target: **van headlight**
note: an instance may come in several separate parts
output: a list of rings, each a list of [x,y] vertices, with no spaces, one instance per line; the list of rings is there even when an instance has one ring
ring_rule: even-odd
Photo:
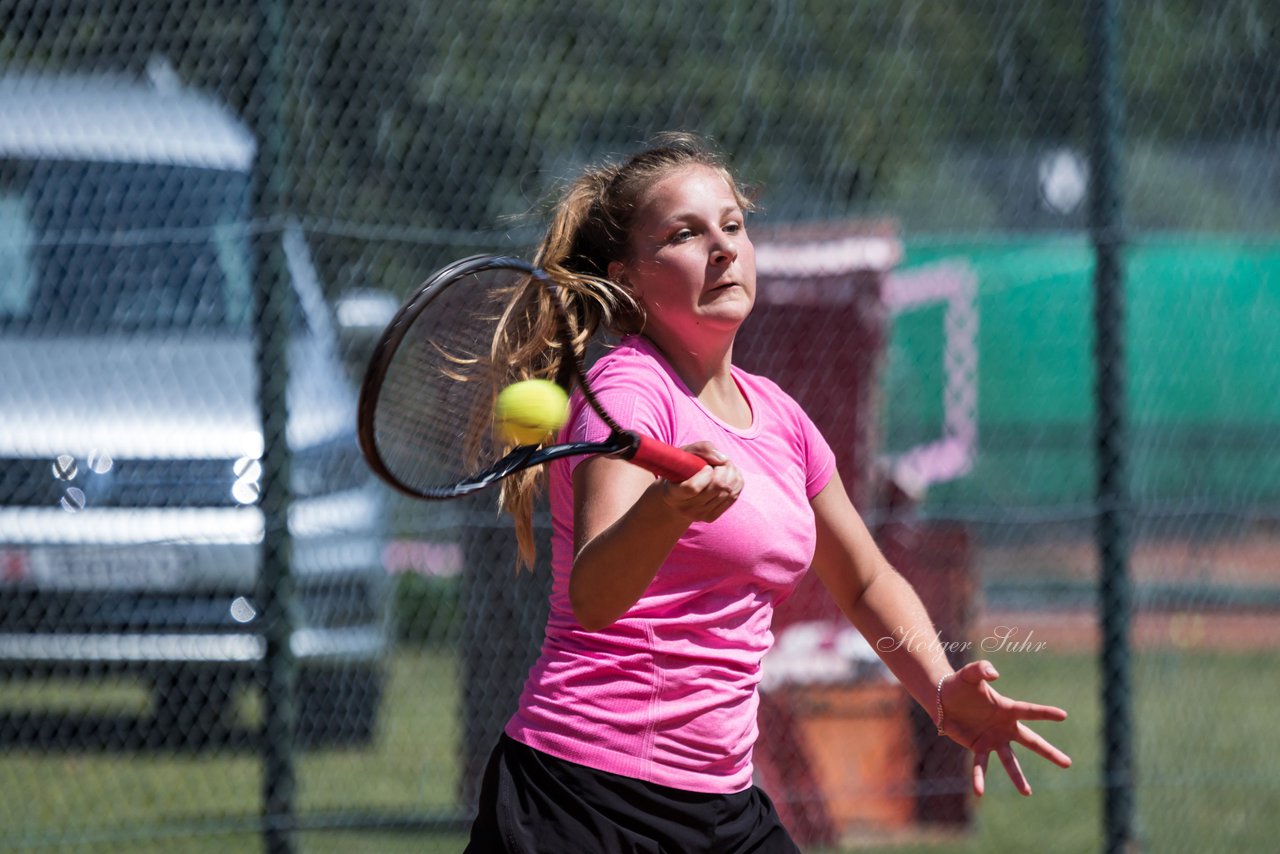
[[[247,505],[256,504],[260,498],[261,490],[260,484],[262,469],[260,460],[247,457],[242,457],[234,461],[232,468],[232,472],[234,479],[231,489],[231,496],[238,505]]]

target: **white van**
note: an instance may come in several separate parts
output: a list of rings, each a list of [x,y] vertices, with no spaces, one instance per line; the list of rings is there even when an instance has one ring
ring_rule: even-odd
[[[234,683],[254,675],[263,656],[255,589],[264,524],[256,487],[263,442],[257,407],[251,308],[249,185],[255,140],[230,111],[198,92],[105,76],[0,76],[0,529],[0,678],[66,673],[137,672],[154,685],[156,719],[191,738],[223,728]],[[382,493],[370,480],[354,439],[354,393],[340,359],[338,336],[300,230],[288,228],[283,239],[297,306],[290,344],[288,439],[294,455],[292,530],[298,626],[291,645],[299,663],[300,719],[304,738],[358,740],[371,734],[380,700],[382,663],[388,640],[386,575],[381,566]]]

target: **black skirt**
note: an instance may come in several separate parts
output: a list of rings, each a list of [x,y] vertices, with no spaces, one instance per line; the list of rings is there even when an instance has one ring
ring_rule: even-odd
[[[769,798],[757,786],[729,795],[684,791],[586,767],[547,755],[503,735],[491,756],[485,772],[467,854],[681,854],[798,854],[799,850],[781,822]]]

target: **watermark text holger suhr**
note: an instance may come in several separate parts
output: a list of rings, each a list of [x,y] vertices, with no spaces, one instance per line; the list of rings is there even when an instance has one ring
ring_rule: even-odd
[[[1045,651],[1048,642],[1034,640],[1034,629],[1020,639],[1017,626],[996,626],[990,634],[978,641],[943,641],[940,633],[930,636],[916,629],[908,631],[901,627],[891,635],[880,638],[875,645],[880,653],[904,648],[908,652],[928,651],[937,656],[969,652],[977,649],[984,653],[1031,653]]]

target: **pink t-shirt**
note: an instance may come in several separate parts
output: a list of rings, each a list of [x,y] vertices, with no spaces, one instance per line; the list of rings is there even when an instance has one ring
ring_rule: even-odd
[[[733,368],[733,375],[752,408],[753,424],[745,430],[729,426],[704,409],[649,341],[632,335],[591,369],[591,383],[604,407],[621,425],[677,446],[707,439],[742,471],[745,485],[737,502],[713,523],[694,523],[680,539],[640,600],[612,625],[591,633],[575,620],[568,596],[573,536],[572,469],[583,457],[550,463],[549,490],[553,521],[552,560],[554,575],[549,617],[540,657],[530,672],[517,711],[505,729],[512,738],[564,760],[688,791],[733,793],[751,786],[761,660],[773,642],[771,622],[774,607],[789,595],[811,562],[817,534],[809,500],[825,486],[835,469],[834,455],[816,427],[795,402],[770,381]],[[565,431],[569,440],[595,440],[607,436],[609,430],[576,394]]]

